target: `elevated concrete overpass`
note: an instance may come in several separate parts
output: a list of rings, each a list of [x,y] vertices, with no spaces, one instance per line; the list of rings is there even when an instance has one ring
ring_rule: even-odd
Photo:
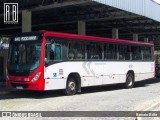
[[[157,12],[160,11],[160,5],[152,0],[92,0],[20,0],[22,1],[16,0],[2,0],[0,3],[0,35],[5,35],[12,34],[29,31],[46,30],[58,31],[63,32],[83,34],[98,36],[118,38],[121,39],[127,39],[132,40],[154,42],[156,47],[156,49],[160,49],[160,14]],[[12,25],[14,24],[4,24],[3,19],[3,6],[4,2],[17,3],[19,4],[19,20],[18,24]]]

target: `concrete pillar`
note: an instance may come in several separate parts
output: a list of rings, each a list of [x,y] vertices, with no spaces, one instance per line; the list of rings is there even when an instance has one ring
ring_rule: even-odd
[[[138,41],[138,34],[133,34],[133,39],[134,41]]]
[[[119,38],[119,30],[117,28],[113,28],[112,31],[112,38],[117,39]]]
[[[149,42],[148,38],[144,38],[144,42]]]
[[[32,20],[31,15],[31,11],[27,10],[23,10],[22,13],[22,32],[30,32],[31,30],[31,26],[32,22],[31,24]]]
[[[83,35],[87,34],[86,33],[86,22],[84,21],[78,21],[78,34]]]

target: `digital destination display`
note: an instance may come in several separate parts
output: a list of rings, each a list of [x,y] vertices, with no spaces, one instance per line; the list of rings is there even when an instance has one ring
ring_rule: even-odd
[[[15,37],[14,40],[15,42],[22,41],[33,41],[38,40],[38,36],[22,36],[18,37]]]

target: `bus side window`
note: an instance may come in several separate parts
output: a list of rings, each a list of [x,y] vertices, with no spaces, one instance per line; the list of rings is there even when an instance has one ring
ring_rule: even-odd
[[[68,44],[68,59],[71,60],[75,59],[75,53],[74,42],[73,41],[69,41]]]
[[[54,44],[51,44],[50,51],[49,49],[50,53],[50,60],[54,60],[55,58],[54,51],[55,47]]]
[[[80,60],[85,59],[85,46],[84,42],[80,41],[74,41],[70,40],[68,43],[68,59],[71,60]]]
[[[131,46],[132,56],[132,60],[142,60],[141,47],[139,46]]]
[[[59,45],[55,45],[55,60],[61,60],[61,46]]]
[[[146,61],[151,61],[152,59],[152,52],[151,47],[145,47],[141,48],[143,49],[143,60]]]
[[[86,47],[87,47],[87,59],[102,59],[102,49],[101,44],[95,43],[88,43]]]
[[[116,44],[112,44],[106,43],[104,46],[104,58],[108,60],[117,60],[117,45]]]
[[[45,59],[47,59],[47,61],[54,60],[54,46],[51,44],[46,44],[45,49]]]
[[[131,51],[130,46],[126,45],[120,45],[118,46],[119,50],[119,60],[131,60],[131,59],[130,56],[131,58],[130,53]]]

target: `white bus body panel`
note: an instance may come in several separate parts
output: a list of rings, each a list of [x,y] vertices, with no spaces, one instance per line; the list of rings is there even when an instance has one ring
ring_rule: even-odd
[[[95,61],[89,62],[73,61],[69,61],[67,62],[62,62],[51,65],[45,68],[44,79],[45,77],[45,90],[64,89],[66,88],[66,85],[67,79],[70,73],[77,73],[80,75],[81,79],[81,87],[90,86],[103,85],[108,84],[125,83],[127,72],[131,70],[134,72],[135,76],[135,81],[139,81],[151,78],[155,77],[154,76],[154,70],[155,66],[154,62],[136,62],[110,61],[105,61],[99,62],[101,61],[93,62]]]

